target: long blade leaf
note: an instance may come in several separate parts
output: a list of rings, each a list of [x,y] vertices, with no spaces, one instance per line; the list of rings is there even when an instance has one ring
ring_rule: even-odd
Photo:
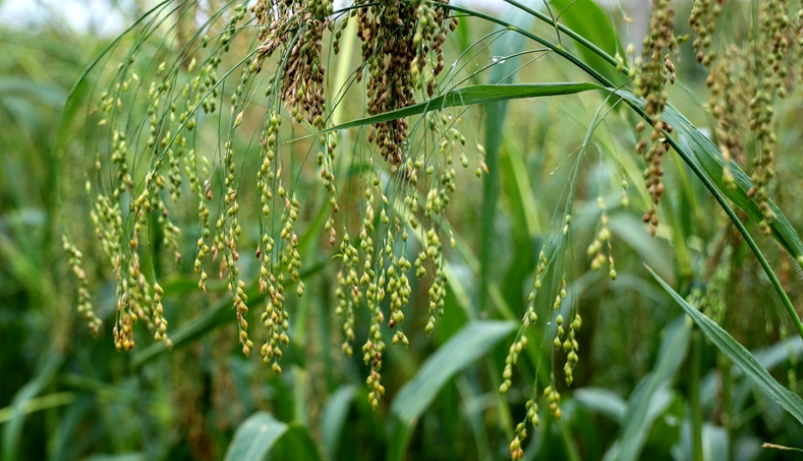
[[[308,460],[314,461],[320,459],[307,429],[297,424],[287,424],[276,419],[267,412],[256,412],[238,427],[225,455],[224,461],[262,461],[270,454],[272,459],[285,459]]]
[[[448,380],[486,354],[496,344],[516,327],[516,322],[496,321],[476,321],[469,324],[451,338],[430,357],[419,370],[415,377],[400,390],[391,406],[393,421],[392,442],[388,459],[404,459],[407,442],[417,421],[432,402]]]
[[[763,368],[749,351],[718,325],[687,302],[676,292],[648,267],[651,273],[656,280],[684,310],[706,336],[711,341],[765,393],[800,422],[803,423],[803,400],[780,384]]]
[[[224,461],[262,461],[270,450],[278,440],[287,430],[288,426],[284,423],[275,419],[272,415],[264,412],[258,412],[251,416],[237,428],[233,439],[226,452]]]
[[[404,108],[344,123],[315,133],[315,135],[384,122],[420,114],[431,111],[454,107],[488,103],[508,100],[574,94],[592,90],[603,89],[599,85],[585,82],[562,82],[560,83],[526,84],[482,84],[469,86],[450,91],[441,96]],[[305,138],[301,137],[289,142]]]

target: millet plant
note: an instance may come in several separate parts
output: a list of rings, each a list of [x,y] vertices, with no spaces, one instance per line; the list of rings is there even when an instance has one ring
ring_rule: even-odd
[[[308,360],[338,344],[344,355],[362,357],[370,407],[380,408],[388,385],[383,367],[391,350],[426,338],[410,333],[417,326],[429,335],[438,329],[448,298],[461,283],[449,260],[471,253],[453,225],[452,207],[482,187],[479,264],[481,286],[476,301],[483,316],[499,294],[488,284],[496,191],[500,183],[500,146],[507,127],[492,116],[509,101],[585,94],[601,98],[581,146],[561,156],[566,183],[531,268],[531,291],[521,304],[506,307],[518,321],[499,325],[476,320],[478,342],[486,334],[487,348],[516,330],[501,369],[492,368],[500,395],[515,391],[523,403],[522,418],[509,434],[511,459],[524,459],[528,437],[546,419],[562,419],[561,395],[574,381],[587,349],[580,332],[591,328],[576,295],[578,262],[617,280],[611,209],[634,209],[644,217],[641,231],[686,246],[664,202],[668,189],[684,181],[705,190],[720,206],[717,219],[730,221],[696,259],[697,284],[681,273],[674,289],[653,271],[657,282],[677,301],[709,341],[785,410],[803,423],[803,401],[771,376],[720,324],[727,318],[726,289],[740,274],[730,263],[740,245],[749,248],[784,309],[778,326],[785,337],[791,325],[802,338],[803,327],[789,294],[797,294],[791,279],[803,263],[803,243],[773,199],[781,185],[775,180],[778,157],[797,154],[780,149],[778,111],[785,97],[799,91],[803,59],[803,11],[799,4],[780,0],[753,1],[694,0],[688,21],[690,34],[678,35],[683,20],[672,0],[653,0],[646,35],[635,39],[630,19],[612,10],[608,14],[589,0],[537,2],[505,1],[515,13],[499,17],[445,0],[362,0],[340,5],[328,0],[259,0],[250,2],[166,0],[146,12],[92,64],[76,89],[95,76],[83,130],[97,140],[75,154],[66,132],[56,160],[80,163],[90,204],[77,213],[63,214],[64,247],[77,282],[77,311],[92,335],[109,328],[116,349],[134,354],[137,365],[187,342],[196,332],[169,322],[163,299],[168,294],[167,273],[193,273],[198,290],[222,304],[219,313],[237,324],[236,340],[246,357],[256,353],[272,375],[282,374],[286,356],[305,353],[294,348],[294,320],[305,314],[306,276],[319,271],[333,271],[328,308],[339,320],[332,343],[321,343]],[[683,83],[675,74],[681,64],[704,73],[710,99],[700,104],[712,129],[699,130],[672,102]],[[88,259],[114,274],[116,289],[115,315],[104,317],[92,306],[93,279],[85,273]],[[597,190],[594,217],[581,222],[574,214],[575,195]],[[561,77],[556,65],[585,80],[513,84],[513,79],[528,73]],[[599,147],[597,131],[613,118],[629,128]],[[588,159],[608,148],[611,178],[595,175]],[[723,30],[724,17],[747,20],[745,36]],[[59,191],[64,202],[79,200],[76,185],[61,183]],[[474,43],[462,42],[467,26],[490,31]],[[615,15],[628,34],[624,44],[608,20]],[[624,443],[615,455],[619,460],[637,456]],[[449,40],[462,43],[462,51],[449,57]],[[574,249],[591,232],[585,257]],[[668,162],[683,180],[667,181]],[[681,48],[691,46],[693,60],[681,61]],[[695,454],[702,448],[699,426],[693,436]],[[757,242],[749,231],[755,223],[765,241]],[[774,239],[771,258],[758,246]],[[363,117],[346,120],[345,107]],[[410,325],[412,311],[426,319]],[[505,42],[510,48],[487,58]]]

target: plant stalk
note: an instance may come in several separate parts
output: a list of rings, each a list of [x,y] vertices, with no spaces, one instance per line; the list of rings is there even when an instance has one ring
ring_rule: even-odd
[[[701,359],[702,339],[698,329],[694,328],[692,332],[692,350],[690,364],[691,369],[689,385],[689,401],[691,409],[691,419],[692,461],[704,461],[702,437],[703,426],[702,422],[703,418],[700,397],[700,373]]]

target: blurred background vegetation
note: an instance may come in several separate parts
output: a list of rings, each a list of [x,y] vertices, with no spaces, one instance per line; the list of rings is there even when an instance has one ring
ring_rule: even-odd
[[[318,216],[329,205],[314,171],[297,176],[304,209],[300,236],[309,243],[303,273],[308,295],[293,303],[292,346],[281,363],[286,372],[276,377],[256,357],[244,358],[237,343],[237,327],[224,286],[210,284],[208,297],[198,293],[189,256],[176,268],[168,250],[153,244],[151,258],[166,294],[164,304],[176,346],[171,353],[143,339],[132,353],[116,352],[110,335],[117,298],[111,270],[87,220],[90,203],[83,193],[87,164],[100,142],[100,130],[82,129],[93,92],[101,77],[91,73],[69,106],[63,103],[85,69],[146,7],[145,3],[88,1],[32,6],[28,18],[0,2],[0,427],[2,460],[222,460],[238,427],[254,413],[263,426],[286,431],[271,459],[507,459],[515,425],[524,418],[524,406],[537,373],[552,374],[562,397],[560,421],[544,416],[525,442],[525,459],[614,459],[623,446],[632,447],[634,459],[693,459],[692,430],[701,431],[704,460],[782,459],[788,452],[760,448],[764,442],[803,448],[803,431],[795,419],[761,393],[685,321],[681,310],[643,268],[647,264],[685,296],[706,288],[717,271],[722,272],[720,324],[749,349],[778,380],[796,390],[801,340],[786,339],[792,329],[754,257],[690,171],[671,153],[665,161],[667,191],[658,236],[651,238],[641,220],[648,198],[640,185],[640,159],[634,154],[636,118],[624,108],[615,109],[598,126],[584,157],[575,157],[604,98],[595,94],[517,101],[468,110],[460,124],[470,144],[498,145],[498,163],[479,181],[473,167],[458,173],[458,188],[448,214],[458,249],[447,254],[451,278],[444,316],[431,337],[425,336],[426,287],[414,284],[408,313],[410,348],[389,347],[384,370],[386,395],[377,411],[368,405],[362,357],[348,358],[340,352],[340,327],[333,313],[336,268]],[[564,200],[574,190],[573,248],[566,266],[572,302],[583,316],[579,361],[571,388],[563,382],[560,360],[533,340],[529,346],[543,369],[523,360],[506,397],[499,396],[502,366],[514,333],[510,322],[522,318],[540,250],[562,225]],[[504,58],[536,45],[505,35],[481,48],[472,66],[507,60],[470,81],[580,81],[585,77],[552,56]],[[704,71],[696,65],[689,43],[682,47],[671,102],[699,127],[710,126]],[[74,308],[77,287],[60,244],[62,228],[67,228],[82,251],[97,313],[106,324],[98,338],[92,338]],[[794,226],[800,229],[801,161],[793,155],[781,155],[772,195]],[[605,2],[598,9],[626,43],[641,43],[649,4]],[[600,227],[599,197],[606,205],[618,278],[592,271],[586,249]],[[800,144],[800,93],[788,96],[779,110],[779,152],[794,151]],[[800,290],[800,269],[769,239],[757,238],[796,304]],[[487,22],[464,20],[445,46],[447,63],[494,29]],[[68,19],[73,8],[96,8],[118,25],[102,31],[101,17],[78,26]],[[748,5],[737,3],[725,18],[734,34],[745,33]],[[363,115],[360,97],[345,103],[341,122]],[[471,4],[494,15],[512,14],[502,4]],[[185,256],[193,253],[195,240],[191,231],[180,242]],[[550,37],[555,31],[541,23],[522,25]],[[691,2],[675,2],[679,18],[688,18]],[[245,274],[256,271],[255,258],[244,257]],[[678,36],[689,32],[684,20],[678,20]],[[256,203],[255,191],[244,188],[243,195]],[[244,234],[255,240],[259,231],[248,227]],[[250,138],[234,140],[246,151]],[[593,16],[586,26],[603,28]],[[624,192],[620,184],[624,178],[632,185]],[[255,155],[243,169],[258,165]],[[192,207],[178,215],[195,216]],[[65,155],[55,156],[60,142]]]

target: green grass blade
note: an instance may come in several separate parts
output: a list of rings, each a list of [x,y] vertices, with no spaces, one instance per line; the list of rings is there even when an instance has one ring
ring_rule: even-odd
[[[396,396],[391,406],[391,412],[394,418],[391,436],[394,440],[388,459],[404,459],[407,442],[417,421],[432,402],[449,379],[489,352],[491,348],[516,328],[516,322],[494,321],[477,321],[469,324],[437,350],[422,366],[413,379],[404,386]]]
[[[50,351],[50,357],[46,362],[35,378],[23,386],[15,395],[10,405],[12,412],[10,419],[3,428],[3,436],[2,459],[5,461],[14,461],[18,459],[19,444],[21,437],[26,414],[25,407],[31,399],[32,399],[48,385],[64,361],[64,357],[60,354]]]
[[[554,12],[559,16],[558,20],[581,37],[594,44],[610,56],[615,56],[617,53],[624,58],[625,52],[622,44],[608,17],[593,0],[549,0]],[[623,73],[617,72],[615,66],[579,41],[575,40],[577,44],[577,52],[586,63],[618,86],[624,85],[628,79]]]
[[[272,415],[264,412],[258,412],[251,416],[237,428],[233,439],[227,449],[224,461],[262,461],[281,437],[288,431],[288,425],[275,419]]]
[[[287,430],[278,440],[272,450],[270,450],[270,459],[278,461],[282,460],[307,461],[318,461],[321,459],[318,453],[315,443],[311,437],[308,430],[303,426],[297,423],[292,423],[288,425]]]
[[[484,108],[485,116],[484,120],[485,130],[483,143],[485,148],[484,160],[486,173],[482,179],[482,204],[479,228],[479,253],[480,271],[478,301],[478,312],[486,312],[489,302],[489,292],[491,281],[491,274],[495,272],[491,255],[498,249],[498,242],[494,234],[498,200],[500,189],[500,154],[507,111],[507,100],[486,101]],[[488,84],[512,84],[517,74],[515,70],[519,66],[520,56],[509,60],[503,59],[491,68]],[[502,56],[508,54],[515,54],[522,50],[525,40],[522,35],[506,33],[492,45],[491,51],[494,56]],[[503,17],[518,28],[528,30],[532,28],[534,18],[511,9]],[[502,421],[508,421],[509,417],[505,416]],[[512,427],[505,428],[510,434]],[[495,368],[492,360],[490,367]]]
[[[510,100],[574,94],[592,90],[602,89],[597,85],[586,82],[561,82],[559,83],[527,84],[485,84],[473,85],[450,91],[441,96],[404,108],[340,124],[313,134],[291,140],[290,142],[325,133],[379,123],[421,114],[430,111],[439,110],[447,108]]]
[[[344,385],[337,389],[330,397],[323,410],[320,426],[321,440],[328,459],[335,459],[340,436],[349,411],[351,407],[351,403],[356,394],[357,388],[353,385]]]
[[[400,390],[393,402],[391,410],[401,421],[413,425],[434,399],[441,388],[451,377],[465,368],[487,353],[496,343],[513,330],[515,326],[514,322],[494,321],[477,321],[468,325],[453,337],[425,362],[414,378]]]
[[[717,324],[688,303],[648,267],[653,276],[658,282],[683,309],[692,319],[709,340],[737,366],[769,397],[803,424],[803,400],[780,384],[761,366],[753,355]]]
[[[267,413],[259,413],[249,418],[245,423],[238,428],[225,456],[225,461],[241,460],[246,461],[262,461],[275,444],[287,431],[287,425],[275,419]]]
[[[635,390],[628,404],[627,410],[622,420],[623,429],[617,443],[618,455],[614,458],[620,461],[631,461],[639,458],[644,444],[651,428],[652,417],[656,416],[651,408],[656,406],[654,400],[659,393],[678,371],[683,362],[689,341],[691,328],[683,322],[678,322],[666,328],[661,346],[661,352],[655,368],[651,373]]]
[[[533,238],[543,232],[545,226],[542,223],[538,211],[539,207],[534,196],[523,154],[511,143],[505,143],[505,147],[500,158],[500,170],[502,174],[505,193],[510,200],[513,211],[512,215],[515,222],[514,231],[522,234],[520,239]]]
[[[614,421],[620,424],[624,416],[627,408],[626,403],[619,395],[607,389],[590,387],[576,390],[573,395],[575,400],[585,407],[597,413],[604,415]]]
[[[39,411],[69,404],[75,400],[75,393],[71,392],[57,392],[26,401],[20,411],[24,414],[28,414]],[[13,407],[0,408],[0,425],[10,420],[15,413]]]

